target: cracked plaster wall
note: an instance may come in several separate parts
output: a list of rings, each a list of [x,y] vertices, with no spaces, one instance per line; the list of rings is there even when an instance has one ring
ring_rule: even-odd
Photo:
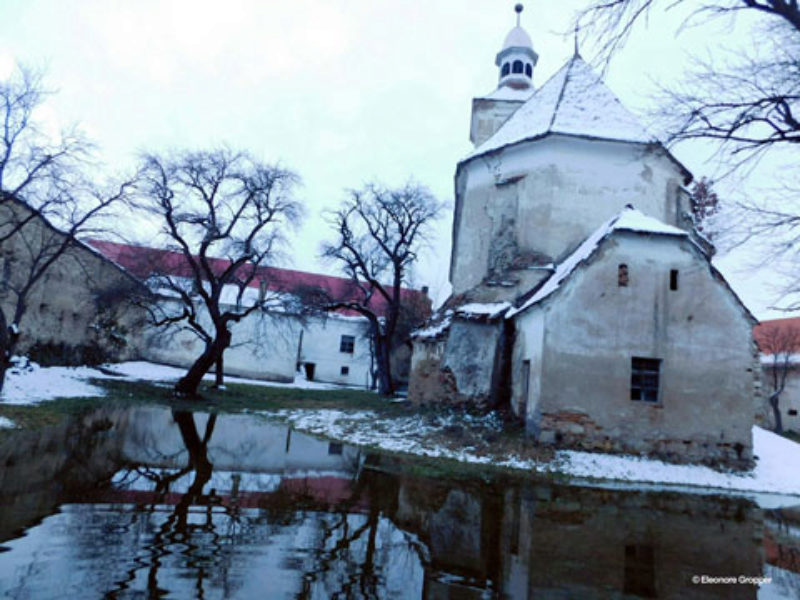
[[[578,269],[554,296],[516,318],[517,331],[512,368],[512,406],[519,410],[526,406],[528,430],[538,434],[542,441],[560,441],[563,445],[610,451],[652,453],[674,459],[737,461],[736,444],[741,444],[743,460],[752,458],[751,432],[758,376],[750,321],[725,285],[713,276],[706,261],[687,240],[619,233],[605,243],[589,264]],[[661,358],[659,403],[649,403],[630,400],[631,357]],[[533,365],[528,398],[523,398],[523,360],[530,360]],[[617,285],[617,266],[627,263],[630,279],[627,288]],[[679,270],[678,290],[669,290],[670,269]]]
[[[461,165],[456,178],[456,205],[454,225],[454,245],[450,276],[454,294],[460,294],[490,278],[498,276],[498,268],[515,261],[509,256],[560,259],[606,220],[629,204],[669,224],[685,227],[685,223],[680,217],[679,188],[683,181],[680,169],[660,150],[652,150],[643,145],[582,139],[550,134],[547,138],[513,146],[488,156],[474,159]],[[525,291],[521,282],[517,291]]]

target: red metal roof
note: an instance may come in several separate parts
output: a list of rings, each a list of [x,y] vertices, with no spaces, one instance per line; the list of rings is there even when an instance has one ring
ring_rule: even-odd
[[[762,352],[770,353],[787,351],[794,349],[786,346],[793,346],[800,343],[800,317],[789,317],[791,318],[776,319],[763,321],[754,326],[753,333],[755,340]],[[777,332],[783,333],[783,337],[776,337]],[[776,348],[772,348],[776,344],[784,347]],[[796,350],[800,350],[799,346]]]
[[[109,259],[125,269],[138,278],[144,280],[157,273],[165,273],[178,277],[192,277],[192,271],[189,263],[182,253],[168,250],[99,240],[90,240],[86,242]],[[350,279],[289,269],[266,266],[258,268],[257,275],[249,285],[258,289],[263,281],[269,290],[292,293],[303,289],[318,288],[325,291],[336,301],[347,302],[356,302],[362,298],[360,290]],[[401,287],[401,298],[406,301],[428,300],[422,291]],[[369,307],[379,315],[385,314],[387,303],[382,296],[376,294],[370,299]],[[208,258],[209,265],[215,274],[221,274],[232,262],[226,259]],[[338,311],[345,314],[356,315],[355,311]],[[392,288],[387,285],[387,291],[391,292]]]

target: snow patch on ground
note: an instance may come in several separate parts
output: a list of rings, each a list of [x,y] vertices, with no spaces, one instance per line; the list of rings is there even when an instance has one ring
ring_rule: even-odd
[[[435,433],[450,424],[463,423],[464,416],[445,417],[433,422],[427,417],[417,415],[398,419],[381,419],[372,411],[348,412],[337,410],[284,410],[277,414],[289,421],[296,429],[341,440],[351,444],[376,447],[387,451],[402,452],[421,456],[447,458],[466,462],[499,466],[541,473],[564,474],[583,480],[613,480],[659,487],[710,488],[748,495],[757,500],[763,494],[768,495],[764,500],[769,502],[779,494],[793,497],[787,503],[800,504],[800,480],[796,465],[800,463],[800,445],[758,427],[753,428],[754,452],[758,459],[755,469],[745,473],[717,471],[705,466],[672,464],[639,457],[564,450],[557,451],[553,460],[545,462],[513,455],[502,457],[476,453],[474,448],[451,449],[435,442]],[[498,424],[489,427],[502,427]]]
[[[118,374],[122,377],[134,380],[176,381],[186,373],[187,369],[152,363],[144,361],[131,361],[127,362],[105,365],[104,370],[109,373]],[[364,389],[363,386],[346,386],[305,380],[302,376],[297,375],[293,383],[286,383],[230,376],[225,375],[225,382],[229,384],[245,384],[269,387],[328,390],[345,388],[352,389]],[[204,381],[214,381],[214,373],[205,375]]]
[[[11,420],[5,417],[1,416],[0,417],[0,429],[9,428],[15,428],[16,424]]]
[[[18,361],[16,365],[7,371],[6,378],[0,398],[1,402],[8,404],[32,404],[60,397],[101,397],[105,395],[104,390],[86,382],[91,377],[105,377],[98,371],[88,367],[41,367],[37,364]]]
[[[186,373],[186,369],[140,361],[135,361],[104,365],[98,368],[86,367],[42,367],[35,363],[29,363],[24,359],[18,359],[15,366],[8,371],[3,389],[0,395],[0,402],[8,404],[33,404],[58,398],[79,397],[102,397],[106,392],[101,388],[87,382],[91,379],[143,380],[147,381],[174,382]],[[226,376],[225,383],[240,383],[259,386],[304,389],[340,389],[345,386],[308,381],[298,376],[294,383],[283,383]],[[209,374],[204,379],[208,381],[214,381],[214,374]]]

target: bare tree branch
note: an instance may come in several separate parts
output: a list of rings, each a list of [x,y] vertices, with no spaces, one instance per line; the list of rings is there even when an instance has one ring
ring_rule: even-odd
[[[348,190],[348,197],[339,208],[328,215],[328,220],[335,235],[334,241],[323,243],[322,256],[336,262],[352,281],[359,298],[330,298],[327,304],[328,310],[350,309],[369,319],[378,368],[379,393],[390,396],[393,392],[390,362],[390,356],[403,306],[402,287],[407,283],[410,271],[432,223],[441,214],[443,206],[425,187],[411,183],[394,190],[371,183],[359,190]]]
[[[205,349],[176,387],[176,393],[194,397],[201,379],[215,362],[219,363],[231,342],[230,326],[259,311],[267,311],[288,300],[278,292],[266,296],[255,284],[265,276],[264,267],[276,258],[279,249],[285,242],[285,231],[299,221],[302,211],[292,195],[299,179],[294,173],[278,166],[260,163],[248,155],[223,148],[204,152],[181,152],[168,156],[149,154],[143,157],[139,195],[133,206],[157,217],[169,252],[152,252],[147,270],[152,288],[159,289],[180,306],[170,313],[162,306],[162,313],[153,320],[153,324],[167,326],[182,322],[204,342]],[[221,369],[217,368],[218,380],[221,384]]]

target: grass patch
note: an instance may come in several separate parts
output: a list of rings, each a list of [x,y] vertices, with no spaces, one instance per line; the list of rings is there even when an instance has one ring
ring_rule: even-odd
[[[784,431],[781,435],[786,438],[795,442],[800,443],[800,433],[793,431]]]
[[[71,398],[60,398],[31,405],[14,405],[0,403],[0,415],[11,419],[19,428],[32,429],[54,425],[66,416],[78,416],[102,408],[122,408],[141,405],[158,405],[180,410],[220,413],[237,413],[253,411],[274,411],[282,409],[336,409],[348,411],[373,410],[384,416],[407,415],[411,411],[406,405],[387,401],[369,391],[348,389],[312,390],[233,383],[226,385],[226,390],[217,390],[209,386],[200,388],[201,398],[196,400],[186,400],[173,397],[171,385],[140,381],[97,379],[89,382],[106,390],[106,395],[101,397]]]

